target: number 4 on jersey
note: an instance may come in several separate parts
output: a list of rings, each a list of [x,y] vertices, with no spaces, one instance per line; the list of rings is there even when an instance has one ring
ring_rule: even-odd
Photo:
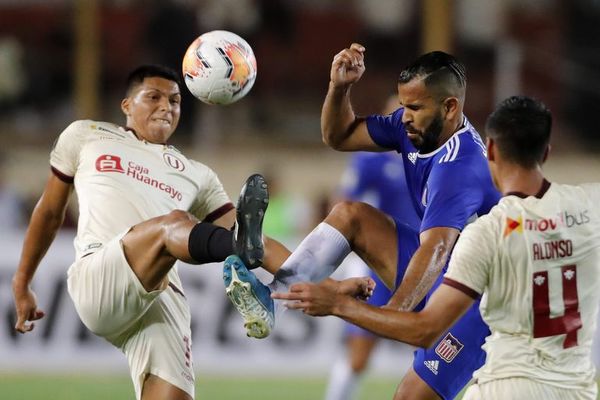
[[[550,299],[549,294],[548,271],[541,271],[533,274],[533,286],[534,338],[553,336],[563,334],[567,334],[562,347],[567,348],[577,346],[577,332],[582,326],[581,316],[578,310],[577,276],[576,271],[576,265],[561,266],[562,287],[563,291],[564,315],[560,317],[550,318]]]

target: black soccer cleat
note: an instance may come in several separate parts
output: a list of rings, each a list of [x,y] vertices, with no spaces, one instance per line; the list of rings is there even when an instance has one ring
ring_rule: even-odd
[[[267,183],[262,175],[258,174],[254,174],[249,177],[242,188],[237,205],[236,214],[236,221],[233,239],[233,247],[236,255],[238,255],[248,269],[253,269],[261,266],[263,262],[264,250],[264,244],[262,238],[262,228],[263,220],[268,204],[269,199]]]

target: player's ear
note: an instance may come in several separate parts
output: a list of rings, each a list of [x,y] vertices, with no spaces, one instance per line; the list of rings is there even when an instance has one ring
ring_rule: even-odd
[[[127,97],[123,99],[121,103],[121,109],[123,113],[127,116],[129,116],[130,112],[129,110],[130,104],[130,99],[131,98]]]
[[[552,148],[550,144],[548,144],[545,150],[542,160],[542,165],[546,161]]]
[[[446,119],[452,119],[456,116],[459,111],[459,102],[458,98],[454,97],[449,97],[444,100],[443,104],[443,108],[446,114]]]
[[[487,156],[488,160],[494,162],[496,157],[495,156],[496,148],[494,140],[488,137],[486,143]]]

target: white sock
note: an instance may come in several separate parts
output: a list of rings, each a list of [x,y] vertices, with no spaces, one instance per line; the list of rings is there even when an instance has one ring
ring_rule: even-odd
[[[339,358],[333,365],[325,395],[325,400],[354,400],[357,396],[359,383],[362,379],[362,374],[354,372],[350,366],[348,359],[344,356]]]
[[[270,287],[277,291],[286,290],[292,284],[298,282],[319,282],[331,275],[351,251],[350,245],[345,237],[336,229],[326,223],[322,222],[303,240],[297,248],[288,258],[277,272]]]
[[[351,251],[348,241],[337,229],[326,223],[322,222],[305,238],[282,265],[275,275],[273,281],[268,285],[272,292],[286,292],[291,284],[298,282],[319,282],[331,275]],[[282,305],[283,301],[275,301],[275,319],[279,318],[285,309]]]

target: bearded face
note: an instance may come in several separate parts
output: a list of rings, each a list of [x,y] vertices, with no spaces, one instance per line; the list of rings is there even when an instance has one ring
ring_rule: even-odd
[[[413,145],[420,153],[425,154],[432,152],[439,147],[439,142],[443,127],[443,119],[440,111],[438,112],[427,126],[422,131],[415,128],[411,124],[407,124],[406,128],[407,130],[409,139]]]
[[[437,94],[432,93],[425,85],[422,79],[416,78],[408,82],[399,84],[398,87],[398,101],[404,108],[402,120],[406,130],[408,138],[414,146],[420,153],[425,154],[429,153],[439,148],[442,144],[455,130],[456,126],[448,126],[452,123],[447,110],[447,98],[443,99]]]

